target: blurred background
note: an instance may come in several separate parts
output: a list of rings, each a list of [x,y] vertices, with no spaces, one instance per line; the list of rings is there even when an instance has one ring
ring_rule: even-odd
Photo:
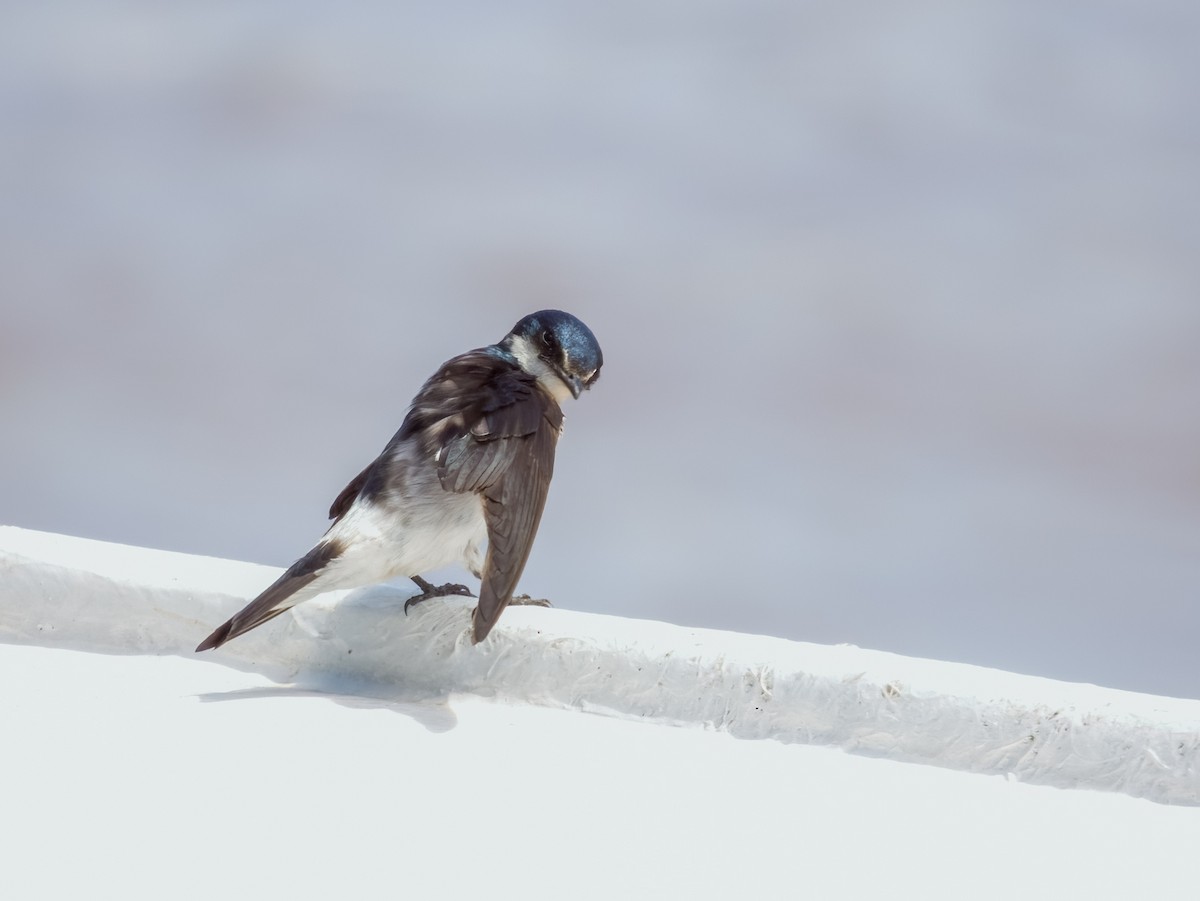
[[[1200,8],[1188,0],[913,2],[702,0],[690,2],[357,4],[261,2],[61,2],[0,7],[0,520],[11,525],[286,566],[324,532],[328,503],[393,434],[418,386],[449,356],[499,339],[523,313],[553,305],[580,315],[601,339],[607,363],[598,387],[570,409],[548,508],[522,587],[568,608],[874,648],[1164,694],[1200,697],[1200,39]]]

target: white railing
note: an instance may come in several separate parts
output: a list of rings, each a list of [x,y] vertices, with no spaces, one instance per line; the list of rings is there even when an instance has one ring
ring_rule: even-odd
[[[308,689],[416,700],[468,693],[624,717],[719,729],[741,738],[834,745],[855,752],[1063,786],[1115,790],[1162,802],[1200,803],[1200,701],[1164,698],[841,646],[834,647],[553,609],[510,607],[489,639],[476,647],[468,638],[470,599],[431,601],[403,614],[404,590],[383,586],[318,598],[200,658],[258,673]],[[274,568],[0,527],[0,641],[122,654],[192,654],[195,644],[279,574]]]

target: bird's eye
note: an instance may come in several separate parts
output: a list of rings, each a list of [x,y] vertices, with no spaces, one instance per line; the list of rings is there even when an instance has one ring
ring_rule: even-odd
[[[552,332],[548,330],[544,330],[541,336],[544,344],[549,345],[553,345],[553,336]]]

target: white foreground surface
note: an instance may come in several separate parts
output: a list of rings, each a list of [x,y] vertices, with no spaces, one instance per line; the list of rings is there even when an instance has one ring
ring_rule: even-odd
[[[4,897],[318,897],[345,896],[648,897],[1195,898],[1200,879],[1200,811],[1107,791],[1065,790],[951,769],[990,770],[1007,761],[1044,782],[1113,783],[1185,802],[1196,799],[1196,702],[1150,697],[842,648],[827,648],[555,611],[510,610],[491,641],[476,648],[455,640],[466,624],[465,607],[432,602],[406,619],[385,590],[276,622],[230,644],[228,656],[153,656],[185,652],[239,602],[237,580],[266,585],[272,570],[0,528],[0,638],[0,704],[7,779],[1,813]],[[1023,719],[1057,694],[1060,706],[1018,756],[981,745],[981,735]],[[921,766],[802,744],[803,734],[878,754],[925,755],[942,766]],[[832,688],[836,667],[858,666],[852,685],[863,713]],[[706,728],[666,728],[664,720],[708,724],[738,734],[776,734],[786,741],[741,740]],[[1016,692],[977,701],[978,730],[964,729],[971,690]],[[655,660],[655,679],[643,684],[617,666],[622,646],[633,671]],[[1173,734],[1178,760],[1162,761],[1160,739]],[[301,688],[271,681],[290,666]],[[602,672],[589,681],[576,668],[597,661]],[[580,715],[588,707],[625,718]],[[836,705],[820,716],[817,699]]]
[[[1069,791],[771,741],[744,741],[696,729],[677,729],[457,696],[447,704],[395,703],[293,692],[258,676],[199,661],[117,656],[0,645],[0,678],[7,687],[3,704],[8,781],[3,809],[6,892],[8,898],[122,897],[779,898],[1196,898],[1200,812],[1107,793]]]

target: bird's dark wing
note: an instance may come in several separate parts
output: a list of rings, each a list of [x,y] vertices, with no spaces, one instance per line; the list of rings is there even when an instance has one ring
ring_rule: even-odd
[[[424,385],[416,396],[402,425],[379,456],[346,485],[331,505],[328,516],[336,521],[346,514],[361,493],[370,498],[385,490],[392,470],[392,461],[399,446],[413,439],[419,441],[422,453],[441,462],[443,449],[473,429],[482,429],[481,420],[492,415],[495,427],[503,436],[531,434],[536,428],[541,405],[527,403],[535,395],[541,395],[533,378],[519,369],[514,362],[496,353],[494,348],[483,348],[460,355],[446,362]],[[560,426],[562,413],[551,400]],[[447,490],[478,490],[444,485]],[[481,484],[488,481],[483,478],[475,480]]]
[[[523,447],[512,459],[507,469],[493,484],[483,491],[484,506],[489,542],[478,603],[473,616],[475,643],[484,640],[511,599],[529,556],[545,504],[553,469],[557,430],[545,425],[531,435],[519,440]]]
[[[219,627],[196,648],[197,652],[217,648],[232,639],[270,620],[294,606],[295,601],[291,596],[317,578],[329,563],[343,551],[341,545],[334,541],[321,542],[290,567],[270,586],[238,613]]]
[[[559,405],[536,385],[535,379],[512,364],[490,363],[487,377],[473,384],[469,403],[461,404],[462,415],[442,420],[436,452],[440,482],[447,491],[479,493],[482,497],[489,541],[479,600],[474,616],[474,641],[484,639],[510,601],[530,553],[548,493],[557,441],[563,418]]]
[[[366,483],[371,472],[378,462],[377,460],[371,463],[350,482],[340,493],[334,501],[329,511],[329,518],[336,522],[348,511]]]

